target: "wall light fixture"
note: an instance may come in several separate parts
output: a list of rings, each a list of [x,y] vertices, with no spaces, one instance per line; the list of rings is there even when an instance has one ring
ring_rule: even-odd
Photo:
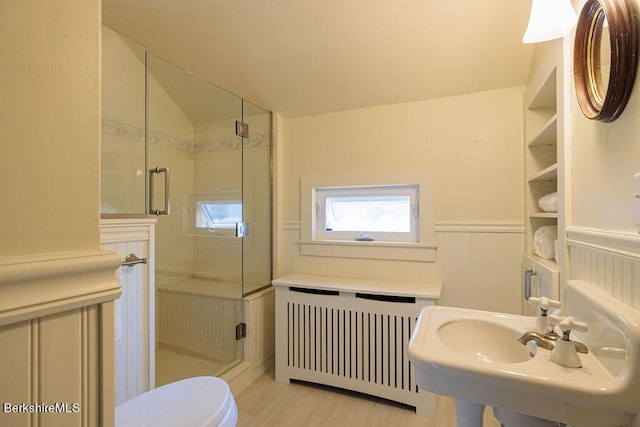
[[[523,38],[523,43],[536,43],[563,37],[569,33],[577,23],[577,15],[571,4],[570,0],[532,0],[532,5],[529,23]]]

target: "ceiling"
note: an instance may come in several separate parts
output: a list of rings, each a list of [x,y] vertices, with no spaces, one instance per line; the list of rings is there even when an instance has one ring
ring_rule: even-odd
[[[530,0],[393,0],[103,0],[103,23],[148,47],[151,52],[262,107],[289,117],[317,114],[363,107],[452,96],[525,84],[534,46],[521,43],[531,5]]]

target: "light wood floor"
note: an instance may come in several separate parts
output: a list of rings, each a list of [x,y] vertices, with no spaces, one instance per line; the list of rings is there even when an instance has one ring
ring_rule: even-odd
[[[454,400],[443,396],[437,396],[435,419],[416,416],[413,408],[392,402],[342,390],[313,384],[298,382],[283,384],[275,382],[273,369],[259,378],[246,390],[235,396],[239,412],[238,427],[321,427],[325,426],[336,427],[340,426],[357,427],[456,427]],[[493,416],[490,407],[485,412],[484,427],[499,427],[500,425]]]

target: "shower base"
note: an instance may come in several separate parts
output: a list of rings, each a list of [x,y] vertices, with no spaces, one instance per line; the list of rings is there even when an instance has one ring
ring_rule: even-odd
[[[158,349],[156,352],[156,387],[183,379],[198,376],[219,376],[223,373],[239,363],[239,361],[235,360],[229,363],[222,363],[165,349]]]

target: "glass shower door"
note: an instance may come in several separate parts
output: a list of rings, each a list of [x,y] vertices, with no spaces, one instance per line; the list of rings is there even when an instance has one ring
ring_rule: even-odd
[[[253,293],[270,284],[271,280],[271,185],[271,113],[243,99],[243,122],[248,126],[248,134],[243,140],[243,220],[248,226],[248,232],[243,239],[243,290],[244,296]]]
[[[237,236],[237,224],[243,221],[243,172],[242,138],[236,135],[236,121],[242,120],[242,99],[169,63],[149,54],[148,65],[148,108],[147,157],[150,198],[154,203],[148,210],[170,210],[169,215],[159,215],[156,227],[156,386],[198,375],[218,375],[243,359],[241,341],[236,341],[236,325],[242,322],[243,239]],[[171,179],[166,181],[162,173],[166,170]],[[170,191],[170,204],[164,198]]]

